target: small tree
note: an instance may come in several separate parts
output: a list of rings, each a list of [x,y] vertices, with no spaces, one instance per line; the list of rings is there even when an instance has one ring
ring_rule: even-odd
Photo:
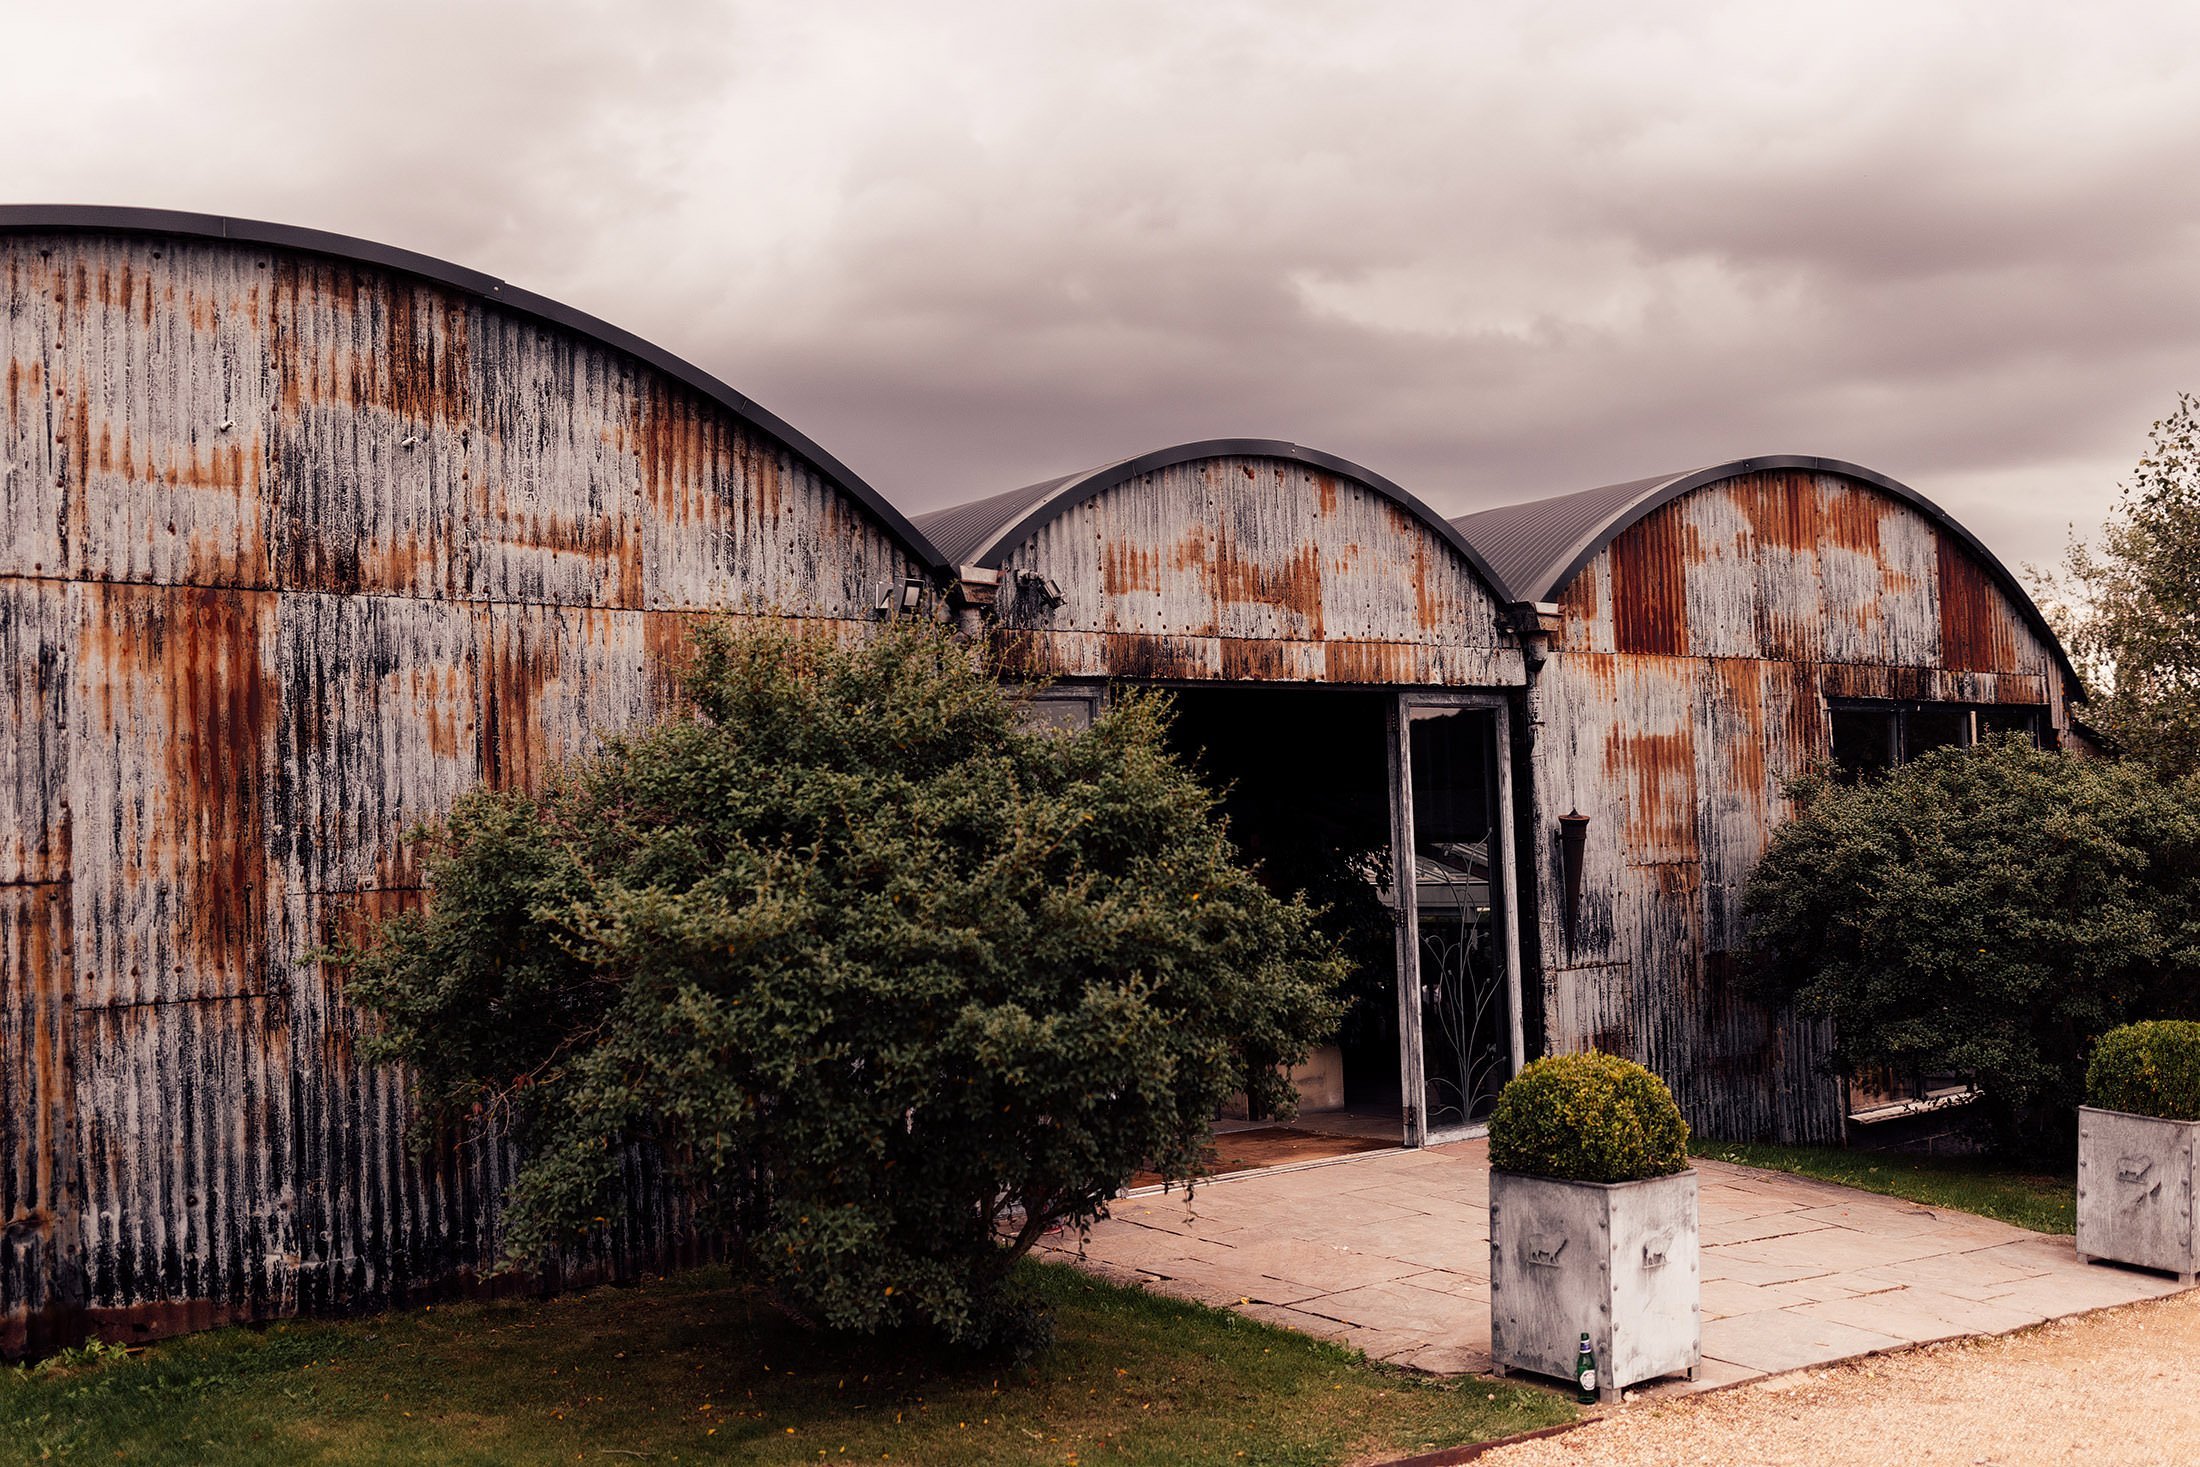
[[[2086,718],[2120,748],[2163,773],[2179,775],[2200,771],[2200,405],[2181,393],[2175,412],[2152,426],[2149,447],[2105,527],[2101,549],[2074,542],[2066,558],[2066,581],[2051,587],[2055,620],[2093,693]]]
[[[1793,787],[1799,813],[1777,832],[1746,893],[1752,980],[1763,994],[1833,1020],[1835,1066],[1844,1074],[1872,1065],[1973,1075],[2005,1143],[2042,1144],[2064,1127],[2083,1094],[2086,1057],[2099,1034],[2129,1018],[2194,1013],[2200,992],[2200,799],[2191,785],[2164,785],[2136,766],[2043,752],[2018,739],[2004,739],[1970,749],[1938,751],[1876,780],[1846,785],[1813,775]]]
[[[693,712],[622,739],[536,793],[474,792],[429,837],[430,903],[347,954],[353,996],[385,1021],[381,1053],[406,1064],[431,1117],[485,1114],[510,1127],[524,1156],[508,1197],[507,1250],[520,1261],[567,1242],[614,1206],[617,1159],[633,1143],[652,1145],[687,1184],[748,1274],[823,1326],[862,1333],[915,1324],[968,1344],[1017,1330],[1003,1287],[1013,1263],[1048,1229],[1087,1226],[1136,1168],[1193,1177],[1217,1106],[1237,1088],[1287,1113],[1292,1097],[1274,1064],[1299,1059],[1334,1023],[1339,960],[1306,904],[1276,900],[1238,861],[1204,788],[1164,750],[1165,702],[1124,697],[1084,732],[1025,729],[1014,700],[946,633],[897,629],[851,650],[814,637],[717,625],[705,629],[686,688]]]

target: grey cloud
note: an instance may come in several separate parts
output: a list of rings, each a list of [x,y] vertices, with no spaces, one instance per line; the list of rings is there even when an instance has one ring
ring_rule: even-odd
[[[2174,391],[2200,382],[2200,175],[2184,163],[2200,125],[2194,19],[2176,6],[2139,7],[2118,25],[2046,5],[1857,6],[1808,18],[1771,6],[1215,4],[377,5],[43,16],[47,56],[101,55],[98,69],[45,72],[0,105],[12,138],[0,194],[253,212],[421,247],[572,301],[689,356],[791,419],[913,510],[1185,438],[1249,432],[1299,439],[1366,461],[1452,510],[1758,451],[1812,451],[1867,461],[1943,500],[2013,561],[2052,558],[2068,519],[2091,525]]]

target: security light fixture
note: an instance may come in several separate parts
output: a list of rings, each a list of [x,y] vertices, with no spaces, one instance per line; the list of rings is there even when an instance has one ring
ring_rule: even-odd
[[[1066,598],[1059,584],[1052,578],[1037,572],[1025,570],[1015,573],[1020,593],[1038,598],[1050,609],[1061,605]]]
[[[921,606],[924,583],[920,577],[909,577],[897,582],[890,582],[882,588],[874,605],[874,616],[881,620],[891,619],[897,615],[914,615]]]

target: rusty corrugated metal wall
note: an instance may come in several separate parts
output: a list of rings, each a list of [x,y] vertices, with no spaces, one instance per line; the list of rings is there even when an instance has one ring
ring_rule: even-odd
[[[235,242],[67,231],[0,236],[0,644],[10,738],[0,745],[0,1350],[15,1352],[90,1325],[118,1337],[305,1310],[344,1310],[465,1283],[493,1257],[503,1156],[481,1149],[420,1159],[405,1149],[398,1077],[354,1062],[359,1020],[328,976],[299,957],[352,922],[417,901],[419,878],[397,836],[477,781],[522,781],[663,705],[658,669],[694,615],[720,608],[862,626],[882,588],[925,570],[908,548],[812,465],[705,396],[620,351],[443,284],[313,254]],[[660,1256],[683,1243],[683,1221],[660,1201],[596,1260]],[[629,1185],[658,1196],[639,1160]]]
[[[1544,1018],[1550,1050],[1596,1047],[1636,1058],[1667,1079],[1694,1125],[1713,1136],[1832,1142],[1842,1135],[1839,1087],[1816,1070],[1826,1050],[1824,1029],[1764,1010],[1735,991],[1742,886],[1786,808],[1782,785],[1831,748],[1825,698],[1888,698],[2039,705],[2058,732],[2068,725],[2056,656],[1966,548],[1912,507],[1867,485],[1827,473],[1746,473],[1683,495],[1634,524],[1586,564],[1561,594],[1562,620],[1531,696],[1534,831]],[[1563,884],[1555,837],[1558,817],[1575,808],[1590,816],[1578,928],[1570,947],[1562,930]]]
[[[1008,553],[1002,563],[995,635],[1004,669],[1016,676],[1500,687],[1520,685],[1525,677],[1517,642],[1501,628],[1499,603],[1462,555],[1397,501],[1335,472],[1280,458],[1223,454],[1140,474],[1066,510]],[[1052,605],[1040,588],[1051,579],[1062,598]]]

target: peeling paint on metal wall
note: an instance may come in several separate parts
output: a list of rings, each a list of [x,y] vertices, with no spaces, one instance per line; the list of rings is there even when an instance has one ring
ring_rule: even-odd
[[[1623,533],[1561,592],[1561,628],[1538,682],[1533,818],[1547,1041],[1554,1050],[1600,1045],[1635,1056],[1669,1080],[1693,1124],[1714,1135],[1824,1141],[1841,1135],[1838,1089],[1817,1070],[1829,1039],[1822,1026],[1761,1008],[1736,991],[1743,886],[1786,808],[1784,784],[1828,751],[1828,696],[2042,705],[2058,729],[2064,719],[2054,658],[1964,548],[1894,498],[1836,476],[1787,472],[1743,476],[1684,495]],[[1563,935],[1555,820],[1570,808],[1590,813],[1580,914],[1570,950]]]
[[[0,690],[0,1010],[0,1352],[43,1347],[87,1326],[121,1338],[300,1311],[335,1312],[487,1283],[496,1255],[496,1199],[511,1161],[497,1146],[447,1144],[424,1158],[407,1146],[401,1077],[356,1060],[361,1021],[329,974],[300,959],[333,936],[418,901],[420,872],[398,835],[478,781],[525,782],[668,704],[662,655],[686,647],[695,615],[718,608],[797,618],[861,636],[881,590],[925,569],[871,515],[783,445],[628,356],[455,290],[359,265],[247,244],[56,232],[0,237]],[[645,1206],[634,1229],[564,1262],[580,1275],[677,1257],[690,1245],[684,1211],[643,1156],[626,1180]]]
[[[1500,628],[1497,602],[1464,559],[1394,500],[1302,462],[1227,455],[1166,467],[1104,491],[1050,522],[1003,561],[998,642],[1002,666],[1017,675],[1157,679],[1517,686],[1525,679],[1520,655]],[[1042,578],[1054,582],[1063,599],[1053,606],[1038,592]]]

